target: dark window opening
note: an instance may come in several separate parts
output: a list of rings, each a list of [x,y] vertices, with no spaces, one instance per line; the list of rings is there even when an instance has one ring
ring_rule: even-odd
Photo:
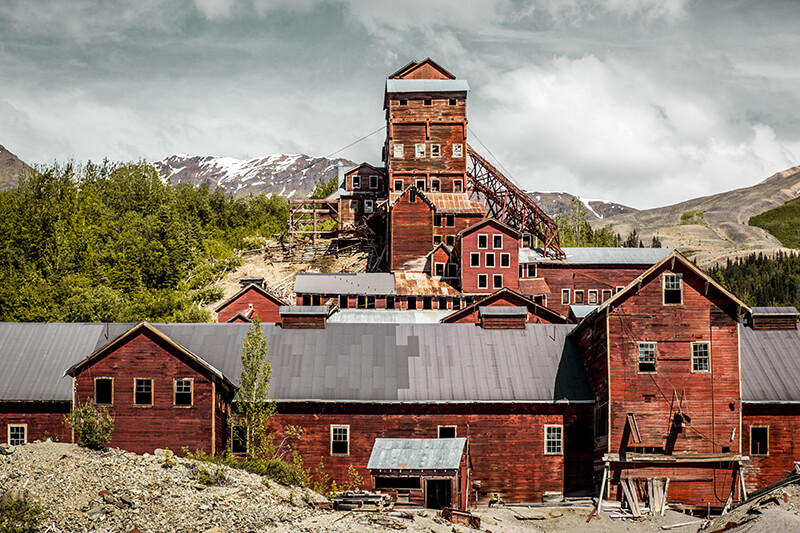
[[[442,218],[440,214],[434,214],[433,223],[434,227],[441,227],[442,223]]]
[[[425,185],[426,183],[424,179],[420,179],[416,180],[416,187],[421,191],[425,191]]]
[[[478,235],[478,248],[480,249],[484,249],[488,248],[488,236],[486,235]]]
[[[455,219],[454,215],[450,214],[449,214],[447,215],[446,216],[446,226],[449,227],[454,227],[455,225]]]
[[[440,509],[444,507],[450,507],[452,504],[452,484],[450,479],[426,479],[426,507],[433,509]]]
[[[485,261],[486,267],[494,267],[495,265],[495,254],[493,253],[486,253]]]
[[[447,235],[446,238],[446,244],[451,247],[454,246],[455,242],[455,236],[453,235]]]
[[[366,297],[364,296],[358,296],[357,299],[357,307],[358,309],[362,309],[366,308]]]
[[[438,426],[438,438],[456,438],[456,426]]]
[[[303,295],[301,301],[302,299],[302,305],[305,306],[310,306],[311,304],[311,296],[309,295]]]
[[[394,191],[398,192],[402,191],[403,187],[403,181],[401,180],[394,180]]]
[[[473,251],[470,255],[470,266],[473,267],[479,267],[480,265],[480,254]]]
[[[448,301],[447,297],[439,297],[438,300],[438,308],[444,310],[448,309]]]
[[[461,307],[461,298],[457,297],[454,297],[452,301],[453,309],[454,310],[459,310]]]
[[[423,308],[424,310],[428,310],[432,309],[432,297],[430,296],[424,296],[423,299]]]
[[[484,289],[488,288],[488,276],[485,274],[479,274],[477,278],[478,286],[479,289]]]
[[[366,305],[367,309],[375,309],[375,297],[373,296],[368,296]]]
[[[445,264],[443,263],[435,263],[435,269],[434,276],[438,277],[442,277],[444,276]]]
[[[432,180],[431,183],[431,191],[434,192],[440,192],[440,181],[438,180]]]
[[[764,456],[769,455],[769,430],[768,426],[762,426],[758,427],[754,426],[750,428],[750,455],[755,456]]]
[[[424,99],[424,104],[425,106],[429,106],[432,105],[432,99]]]
[[[502,235],[493,235],[493,248],[496,249],[501,249],[502,247]]]
[[[387,296],[386,299],[386,308],[389,309],[395,309],[395,297],[393,296]]]
[[[451,106],[455,106],[457,104],[457,100],[453,98],[449,99],[449,105]]]
[[[95,381],[95,404],[104,404],[109,405],[113,403],[113,378],[97,378]]]
[[[175,382],[175,390],[174,405],[179,406],[192,406],[192,380],[188,379],[177,379]]]
[[[339,295],[339,307],[342,309],[347,309],[349,304],[349,300],[348,296],[341,295],[340,297]]]
[[[682,274],[664,274],[664,304],[682,304]]]
[[[406,99],[402,99],[399,101],[399,105],[401,106],[405,106],[407,105],[407,101]]]
[[[153,401],[152,392],[152,379],[135,379],[135,390],[134,403],[137,405],[152,405]]]
[[[408,195],[409,201],[409,203],[415,203],[416,201],[416,191],[412,190],[410,190]]]
[[[510,254],[506,253],[502,253],[500,257],[500,266],[503,267],[510,267]]]
[[[313,295],[312,300],[312,305],[317,306],[321,305],[321,296],[319,295]]]
[[[503,276],[501,275],[493,275],[493,288],[495,289],[499,289],[503,287]]]
[[[417,300],[416,296],[408,296],[407,299],[407,305],[408,309],[413,310],[417,309]]]
[[[248,433],[246,425],[233,425],[231,432],[231,452],[235,454],[243,454],[247,453],[247,437]]]
[[[437,245],[441,243],[442,242],[442,238],[441,235],[434,235],[433,239],[434,245]]]
[[[387,490],[391,489],[400,490],[412,490],[421,488],[421,481],[420,477],[391,477],[375,476],[375,481],[374,488]]]

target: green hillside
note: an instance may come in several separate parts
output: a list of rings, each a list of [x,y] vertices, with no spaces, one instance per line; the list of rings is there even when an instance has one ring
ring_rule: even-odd
[[[763,229],[778,239],[785,247],[790,248],[800,249],[800,197],[787,202],[783,205],[760,214],[749,219],[749,224]]]

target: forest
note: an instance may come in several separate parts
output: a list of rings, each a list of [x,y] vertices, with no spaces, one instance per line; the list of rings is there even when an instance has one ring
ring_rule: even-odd
[[[235,248],[256,247],[274,234],[286,231],[287,204],[283,197],[262,195],[235,199],[220,190],[211,192],[207,186],[169,185],[162,180],[154,167],[146,163],[106,163],[98,164],[55,164],[22,174],[18,188],[0,194],[0,321],[61,321],[176,322],[207,321],[212,318],[200,305],[221,298],[221,290],[212,283],[227,269],[236,267],[240,260],[234,253]]]
[[[712,267],[709,272],[712,277],[749,306],[792,306],[800,308],[800,255],[778,252],[773,258],[760,253],[754,253],[734,261],[729,259],[725,266]]]

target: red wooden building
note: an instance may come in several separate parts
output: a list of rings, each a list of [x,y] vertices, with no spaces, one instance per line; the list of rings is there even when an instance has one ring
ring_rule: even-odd
[[[462,292],[470,294],[484,294],[494,292],[505,287],[517,291],[519,287],[518,263],[519,259],[519,232],[495,219],[485,219],[461,231],[456,252],[460,262],[460,282]]]
[[[279,307],[289,305],[279,298],[273,295],[257,284],[249,284],[219,305],[215,310],[217,314],[217,322],[250,322],[256,317],[263,323],[280,323]]]

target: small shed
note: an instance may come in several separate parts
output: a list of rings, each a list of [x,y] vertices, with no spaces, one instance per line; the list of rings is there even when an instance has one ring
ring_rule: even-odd
[[[467,503],[467,439],[463,437],[455,438],[425,439],[397,438],[376,438],[367,467],[371,472],[373,490],[394,493],[398,504],[405,504],[423,505],[428,508],[457,507],[465,510]]]
[[[752,307],[750,310],[751,325],[753,329],[762,330],[793,329],[797,329],[798,315],[798,310],[792,306],[785,306],[783,307]]]

